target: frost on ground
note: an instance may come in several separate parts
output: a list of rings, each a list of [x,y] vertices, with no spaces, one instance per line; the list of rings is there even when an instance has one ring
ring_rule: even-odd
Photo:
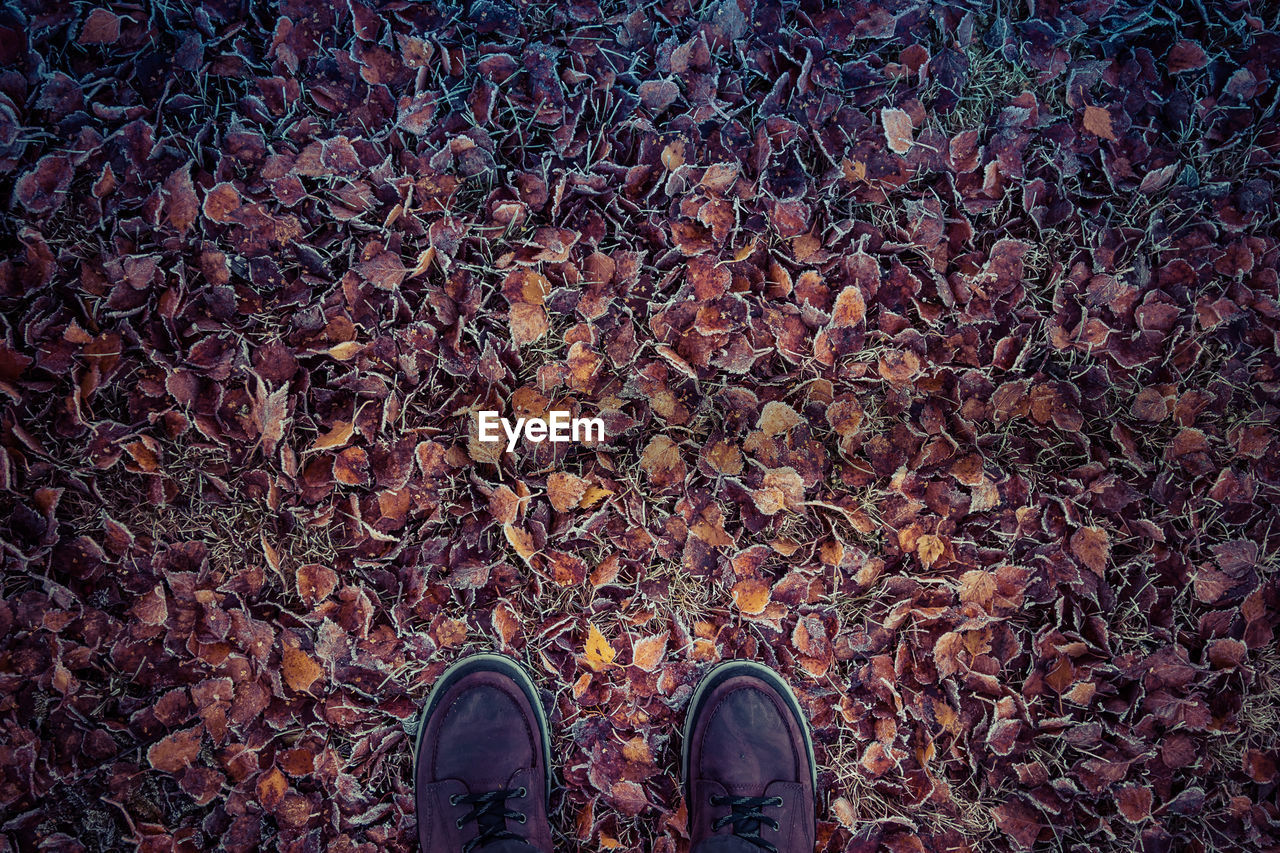
[[[471,650],[498,649],[526,662],[544,692],[561,761],[552,817],[564,851],[687,849],[676,730],[700,672],[720,658],[760,659],[793,682],[816,731],[822,851],[1260,851],[1280,844],[1276,759],[1280,732],[1280,525],[1280,296],[1277,278],[1278,24],[1270,4],[852,2],[839,12],[815,2],[447,4],[372,0],[113,4],[18,2],[0,12],[0,831],[0,849],[407,850],[415,844],[410,771],[414,714],[445,665]],[[599,418],[606,435],[590,442],[483,442],[479,412],[517,419]]]

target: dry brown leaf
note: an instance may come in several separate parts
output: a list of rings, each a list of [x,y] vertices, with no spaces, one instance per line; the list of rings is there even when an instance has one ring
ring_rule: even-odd
[[[770,401],[764,405],[758,423],[758,428],[768,437],[774,437],[787,432],[801,422],[799,414],[789,405],[776,401]]]
[[[323,677],[324,672],[322,667],[306,653],[294,646],[286,645],[282,652],[281,672],[286,683],[294,690],[298,692],[310,692],[313,685]]]
[[[154,769],[175,774],[190,766],[197,758],[201,745],[204,728],[200,724],[191,728],[169,734],[151,746],[147,751],[147,760]]]
[[[1072,554],[1099,577],[1103,577],[1109,560],[1110,552],[1110,539],[1105,530],[1096,526],[1081,527],[1071,536],[1070,547]]]
[[[683,482],[686,475],[686,467],[681,457],[678,445],[665,435],[658,435],[651,439],[640,457],[640,466],[646,473],[652,485],[660,489],[673,487]]]
[[[559,512],[567,512],[577,507],[587,493],[588,484],[586,480],[566,472],[555,472],[548,476],[547,489],[548,497],[553,508]]]
[[[517,302],[510,307],[510,325],[512,333],[512,339],[517,346],[523,346],[534,342],[546,334],[549,328],[548,318],[545,311],[541,306]]]
[[[1111,141],[1117,141],[1113,126],[1112,117],[1107,109],[1095,106],[1089,105],[1085,107],[1083,123],[1086,130],[1095,135]]]
[[[765,515],[772,515],[785,509],[796,510],[802,506],[804,498],[804,480],[792,467],[768,469],[763,479],[761,487],[752,491],[752,497],[757,510]]]
[[[719,473],[735,477],[743,472],[743,456],[736,446],[723,439],[717,439],[706,446],[704,454],[708,464]]]

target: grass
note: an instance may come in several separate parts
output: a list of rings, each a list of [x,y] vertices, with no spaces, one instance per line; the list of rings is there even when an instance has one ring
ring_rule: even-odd
[[[1241,769],[1244,756],[1247,750],[1273,751],[1280,740],[1280,649],[1275,644],[1254,651],[1246,664],[1251,672],[1244,675],[1244,688],[1241,693],[1241,706],[1235,717],[1237,725],[1232,729],[1225,729],[1210,741],[1207,758],[1215,773],[1228,777]],[[1231,786],[1239,793],[1238,786]]]
[[[830,804],[836,794],[849,800],[858,824],[885,822],[912,828],[914,832],[932,834],[957,833],[975,844],[990,836],[997,830],[993,811],[996,801],[978,791],[971,769],[964,767],[949,772],[949,766],[958,759],[941,759],[937,756],[924,767],[933,777],[949,786],[950,805],[944,811],[930,803],[917,807],[906,801],[899,791],[905,780],[893,767],[879,779],[869,776],[860,763],[867,745],[847,723],[839,722],[836,742],[825,747],[826,759],[819,758],[819,765],[835,772],[835,785],[828,797],[825,813],[830,815]]]
[[[280,575],[265,567],[266,584],[280,586],[286,599],[301,607],[293,587],[293,569],[311,562],[333,567],[338,553],[331,525],[314,525],[298,519],[284,532],[274,513],[260,500],[248,500],[234,481],[223,480],[216,473],[234,470],[227,450],[197,445],[169,443],[162,450],[162,468],[176,489],[176,496],[166,504],[151,501],[143,476],[126,471],[122,463],[100,476],[99,491],[104,501],[98,502],[85,495],[68,494],[75,506],[69,523],[77,535],[98,535],[107,517],[125,526],[139,541],[139,548],[150,549],[161,543],[200,541],[207,545],[210,564],[220,576],[229,577],[244,569],[246,562],[267,566],[263,545],[264,539],[280,558]],[[223,486],[231,489],[220,502],[206,499],[209,488],[220,493]]]
[[[969,62],[968,76],[955,107],[946,112],[930,109],[930,119],[947,138],[964,130],[981,128],[1004,108],[1011,99],[1035,86],[1034,78],[1026,69],[1005,59],[1000,53],[988,49],[978,40],[962,49]],[[943,91],[936,80],[930,80],[919,98],[926,105],[934,104]]]

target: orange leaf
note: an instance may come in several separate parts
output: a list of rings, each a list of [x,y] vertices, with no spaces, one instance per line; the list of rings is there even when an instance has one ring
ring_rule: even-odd
[[[1091,570],[1101,578],[1104,574],[1109,558],[1110,548],[1109,537],[1104,529],[1094,526],[1080,528],[1072,535],[1070,541],[1070,547],[1072,554]]]
[[[270,770],[264,773],[259,777],[256,788],[259,802],[269,812],[274,811],[288,791],[288,782],[284,775],[277,767],[273,766]]]
[[[882,744],[877,741],[873,741],[866,748],[860,762],[862,767],[873,776],[880,776],[889,770],[897,761],[886,751]]]
[[[768,584],[758,578],[745,578],[734,585],[732,592],[735,603],[742,613],[750,615],[762,613],[769,603],[771,596],[771,590]]]
[[[163,772],[176,773],[188,767],[195,761],[201,745],[203,730],[202,726],[198,725],[191,728],[170,734],[151,746],[147,752],[147,758],[152,767]]]
[[[504,602],[499,602],[492,612],[491,619],[492,626],[504,645],[510,645],[520,631],[520,625],[518,617],[509,605]]]
[[[282,672],[285,682],[294,690],[298,692],[309,692],[314,683],[322,677],[323,673],[322,667],[303,651],[295,647],[286,645],[283,650],[282,657]]]
[[[644,671],[651,672],[657,668],[665,655],[668,639],[668,634],[664,633],[655,636],[643,638],[634,642],[632,660],[633,664]]]
[[[842,289],[836,299],[832,315],[832,324],[837,327],[851,327],[855,326],[864,320],[866,312],[866,303],[860,289],[857,285],[850,285]]]
[[[881,377],[894,384],[904,384],[911,381],[920,370],[921,364],[919,357],[910,350],[888,350],[879,358],[878,369]]]

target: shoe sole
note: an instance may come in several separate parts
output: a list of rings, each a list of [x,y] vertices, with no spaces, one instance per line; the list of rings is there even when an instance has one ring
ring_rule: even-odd
[[[524,667],[514,660],[503,655],[488,653],[479,653],[460,659],[453,664],[437,679],[428,696],[427,702],[419,716],[415,740],[414,763],[414,777],[416,781],[421,743],[427,720],[447,690],[461,678],[473,672],[482,671],[496,672],[510,677],[520,688],[525,695],[537,718],[543,752],[546,804],[549,813],[552,781],[549,724],[537,689]]]
[[[791,687],[773,669],[753,661],[741,660],[724,662],[715,666],[700,680],[689,704],[684,725],[681,751],[682,789],[686,803],[690,803],[690,788],[692,780],[689,764],[690,754],[690,738],[693,722],[699,710],[703,696],[710,690],[729,678],[744,675],[755,677],[774,689],[783,699],[800,728],[808,762],[812,788],[816,798],[816,762],[810,729],[807,720]]]

